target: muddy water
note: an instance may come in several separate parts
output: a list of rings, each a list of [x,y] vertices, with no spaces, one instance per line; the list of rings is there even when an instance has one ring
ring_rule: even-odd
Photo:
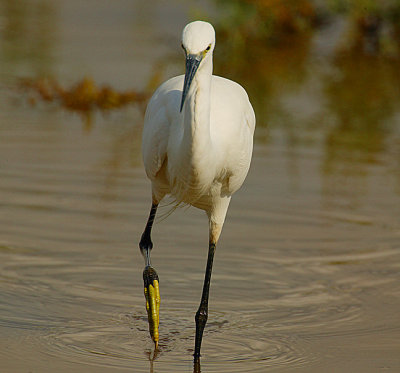
[[[0,360],[1,372],[191,372],[195,314],[200,297],[207,250],[207,226],[205,214],[194,209],[180,210],[155,225],[153,263],[160,275],[161,297],[160,352],[152,363],[152,343],[148,335],[141,276],[143,264],[137,245],[150,204],[149,187],[140,161],[141,112],[134,107],[104,116],[94,115],[92,129],[87,129],[80,117],[46,104],[30,105],[13,84],[17,77],[39,75],[43,69],[68,83],[90,74],[99,82],[107,82],[121,89],[144,88],[154,69],[161,69],[166,77],[183,67],[174,55],[175,39],[187,19],[179,1],[167,9],[173,22],[166,22],[163,1],[154,9],[140,2],[120,2],[111,11],[105,1],[87,9],[81,2],[41,2],[41,10],[26,0],[25,7],[15,8],[13,2],[3,1],[1,50],[0,155]],[[375,59],[365,62],[333,55],[338,35],[329,28],[306,42],[307,56],[300,56],[296,69],[284,58],[266,53],[254,62],[253,79],[240,62],[232,69],[215,63],[220,72],[238,76],[251,93],[258,115],[254,160],[246,183],[233,200],[216,255],[210,302],[210,315],[203,342],[202,372],[400,372],[400,249],[399,94],[395,85],[398,69],[391,63]],[[265,73],[265,60],[272,74]]]

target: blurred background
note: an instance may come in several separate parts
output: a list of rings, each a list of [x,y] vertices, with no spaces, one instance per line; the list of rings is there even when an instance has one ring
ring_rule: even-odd
[[[0,347],[0,363],[3,372],[104,371],[191,371],[195,312],[198,306],[206,257],[207,223],[202,213],[195,210],[180,211],[155,225],[153,262],[160,276],[162,302],[160,355],[151,362],[151,341],[148,335],[141,276],[143,262],[137,246],[150,206],[150,187],[142,168],[140,148],[144,109],[154,89],[166,79],[184,72],[180,38],[183,27],[192,20],[203,19],[215,25],[217,41],[214,56],[214,74],[233,79],[245,87],[255,110],[257,121],[253,164],[246,182],[233,201],[216,259],[210,304],[211,312],[205,336],[202,372],[329,371],[352,372],[400,371],[400,305],[400,1],[396,0],[197,0],[116,0],[112,2],[101,0],[0,0]]]

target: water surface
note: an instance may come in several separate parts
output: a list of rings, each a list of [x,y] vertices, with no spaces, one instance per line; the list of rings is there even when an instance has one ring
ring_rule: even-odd
[[[140,153],[142,113],[134,107],[104,116],[95,114],[89,130],[79,116],[44,103],[33,106],[16,87],[17,77],[52,74],[65,83],[73,82],[88,74],[119,89],[143,89],[158,68],[164,78],[183,69],[177,37],[188,19],[187,10],[179,1],[168,8],[172,21],[165,20],[165,4],[159,1],[154,8],[139,2],[118,1],[112,9],[104,2],[96,2],[96,8],[76,1],[40,2],[42,8],[27,0],[21,9],[3,0],[1,26],[4,32],[1,40],[0,165],[0,363],[2,372],[116,372],[192,372],[194,317],[200,298],[207,253],[207,221],[202,211],[183,208],[154,226],[152,262],[159,274],[161,291],[160,352],[152,363],[152,343],[148,333],[141,276],[144,265],[137,246],[150,206],[150,187],[142,167]],[[394,86],[399,76],[394,63],[377,59],[359,61],[335,54],[338,23],[303,43],[307,51],[294,65],[270,50],[254,61],[253,78],[240,61],[230,70],[221,62],[215,66],[219,74],[236,76],[249,90],[258,118],[253,164],[244,187],[234,196],[216,255],[211,288],[209,321],[203,339],[201,372],[398,372],[400,368],[400,251],[399,92]]]

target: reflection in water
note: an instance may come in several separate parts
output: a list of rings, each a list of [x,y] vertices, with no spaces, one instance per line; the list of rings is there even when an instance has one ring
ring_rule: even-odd
[[[201,373],[201,364],[199,359],[195,361],[194,364],[193,373]]]
[[[26,78],[20,80],[21,91],[30,95],[30,101],[33,105],[39,99],[48,103],[55,103],[65,110],[78,113],[82,116],[84,122],[87,130],[91,130],[93,112],[99,110],[103,113],[107,113],[113,110],[120,109],[133,104],[138,105],[144,113],[144,105],[148,98],[146,93],[133,90],[123,92],[119,92],[109,86],[103,86],[99,87],[91,78],[84,78],[70,88],[64,88],[54,79],[45,78],[35,79],[30,79]]]
[[[0,46],[2,53],[2,66],[1,73],[3,77],[10,76],[16,76],[28,73],[34,76],[51,75],[53,70],[54,58],[53,48],[56,40],[57,30],[57,17],[55,5],[52,1],[45,0],[41,0],[33,2],[29,0],[14,1],[12,0],[0,0],[1,20],[3,28]]]
[[[154,373],[154,362],[156,359],[158,355],[158,349],[154,349],[152,352],[152,350],[148,351],[148,357],[150,365],[150,373]]]
[[[155,373],[154,366],[154,364],[158,356],[159,352],[158,348],[154,350],[150,350],[146,352],[149,362],[149,373]],[[200,359],[196,359],[193,363],[193,373],[201,373],[201,363]]]
[[[352,200],[351,205],[357,204],[356,200],[366,193],[365,187],[370,165],[382,161],[381,155],[388,150],[388,138],[392,136],[395,123],[395,115],[398,115],[398,104],[400,97],[398,87],[400,83],[399,76],[398,62],[375,56],[368,56],[352,53],[343,53],[339,52],[334,61],[336,73],[324,79],[324,90],[327,101],[327,119],[332,123],[325,135],[324,144],[324,159],[322,171],[325,178],[324,187],[324,193],[328,196],[346,187],[351,188],[349,196]]]
[[[229,39],[219,41],[219,48],[215,50],[214,71],[216,75],[220,74],[232,80],[242,82],[251,97],[257,116],[258,125],[264,127],[279,120],[279,125],[285,126],[289,121],[292,115],[283,108],[280,99],[284,94],[295,90],[303,84],[307,78],[307,60],[310,48],[311,34],[294,37],[282,45],[268,48],[261,42],[249,43],[237,46],[230,43]],[[289,125],[286,129],[290,133]]]
[[[333,46],[327,56],[322,57],[318,56],[318,50],[313,49],[313,34],[309,32],[298,35],[292,35],[289,41],[277,47],[267,47],[259,42],[234,45],[229,39],[222,41],[223,47],[216,51],[215,70],[243,83],[252,98],[257,116],[258,130],[256,134],[258,142],[271,142],[284,141],[286,145],[287,173],[294,189],[299,186],[302,171],[299,161],[299,152],[302,147],[318,143],[322,144],[324,152],[321,168],[322,186],[325,203],[335,203],[338,192],[347,198],[346,206],[357,206],[365,191],[365,183],[371,165],[381,161],[381,155],[388,151],[395,154],[395,150],[387,148],[396,145],[388,140],[393,133],[398,111],[400,77],[398,60],[368,53],[362,53],[363,49],[351,48],[347,50],[341,47],[344,43],[343,39],[339,39],[339,44]],[[338,34],[342,33],[342,38],[349,36],[333,27],[333,31],[325,32],[325,40],[320,41],[320,45],[332,45],[331,41],[338,38]],[[270,136],[266,137],[263,128],[267,127]],[[224,58],[233,54],[234,58]]]
[[[380,57],[368,57],[353,53],[349,54],[340,54],[335,58],[334,67],[338,70],[335,74],[324,81],[326,95],[328,102],[327,107],[328,111],[334,118],[336,128],[327,135],[326,142],[328,147],[338,145],[360,152],[361,161],[373,161],[375,156],[384,150],[385,136],[390,135],[391,119],[398,109],[398,102],[400,98],[398,87],[399,83],[399,76],[398,63]]]
[[[280,48],[254,43],[238,47],[219,37],[214,72],[239,81],[246,87],[256,108],[258,123],[254,160],[248,179],[231,209],[216,259],[212,290],[212,322],[207,326],[202,369],[204,373],[241,372],[339,372],[400,371],[398,355],[400,326],[396,317],[399,307],[399,205],[400,201],[399,132],[399,61],[341,51],[332,43],[331,26],[317,45],[318,30],[305,34]],[[204,263],[202,217],[196,210],[178,211],[167,220],[158,222],[154,260],[163,282],[164,302],[160,313],[161,352],[155,357],[148,336],[141,281],[142,260],[137,245],[148,204],[148,185],[141,164],[140,152],[142,115],[136,108],[95,115],[91,132],[84,131],[79,117],[42,105],[31,107],[20,101],[0,100],[0,345],[0,359],[4,372],[24,371],[105,373],[110,371],[157,372],[199,372],[200,366],[193,365],[194,310],[203,280]],[[71,38],[75,41],[90,31],[98,36],[111,59],[87,63],[95,71],[111,71],[116,81],[125,82],[128,76],[119,69],[121,60],[132,66],[132,89],[143,73],[143,87],[152,78],[161,80],[183,69],[180,49],[170,49],[163,30],[155,20],[145,31],[129,18],[111,19],[108,1],[96,1],[96,7],[85,7],[86,2],[0,1],[2,11],[0,43],[1,83],[27,75],[50,74],[60,66],[53,57],[55,40],[70,47],[65,36],[67,26],[60,26],[58,4],[68,4],[74,20],[82,19]],[[141,24],[146,23],[144,13],[167,20],[155,2],[119,2],[111,9],[124,8],[118,14],[134,12]],[[129,47],[133,54],[111,54],[116,40]],[[85,16],[90,13],[99,21],[95,30],[89,29]],[[65,81],[74,82],[83,76],[72,68]],[[142,45],[131,43],[132,34],[146,38]],[[96,44],[86,43],[84,52],[91,54]],[[322,56],[315,45],[331,46]],[[187,23],[179,11],[172,21]],[[141,58],[148,69],[146,74],[138,68]],[[115,27],[126,22],[127,28]]]

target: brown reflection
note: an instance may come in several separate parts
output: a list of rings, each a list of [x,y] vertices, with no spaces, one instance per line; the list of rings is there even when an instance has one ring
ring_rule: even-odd
[[[271,123],[273,118],[284,118],[287,114],[280,101],[280,96],[302,85],[307,78],[307,60],[311,44],[311,33],[297,35],[292,35],[279,45],[269,46],[260,41],[250,40],[244,44],[233,44],[227,39],[220,41],[215,51],[214,66],[214,73],[239,82],[245,87],[250,97],[256,113],[258,126],[265,126]],[[281,124],[287,123],[284,119]]]
[[[69,88],[63,88],[55,79],[43,78],[41,79],[21,79],[21,86],[24,90],[34,94],[30,99],[31,103],[35,103],[37,99],[47,102],[53,102],[60,105],[62,108],[79,113],[86,119],[85,122],[90,124],[90,120],[92,112],[97,109],[104,112],[123,107],[132,104],[137,104],[144,109],[144,104],[147,100],[147,94],[133,90],[124,92],[119,92],[108,86],[97,86],[93,79],[89,78],[85,78]]]
[[[345,48],[360,54],[373,55],[389,55],[393,57],[399,58],[400,54],[399,31],[400,9],[400,2],[396,0],[394,1],[377,1],[362,0],[358,1],[350,1],[345,5],[344,1],[340,6],[338,1],[336,5],[344,9],[335,9],[339,11],[347,14],[349,18],[349,32],[346,38],[346,43]]]
[[[218,40],[218,46],[215,51],[215,73],[239,82],[245,87],[250,97],[257,116],[257,126],[265,126],[272,123],[277,119],[283,119],[281,124],[287,123],[286,112],[280,101],[281,95],[293,90],[301,85],[307,78],[307,64],[313,34],[316,30],[319,16],[314,2],[308,0],[290,1],[279,0],[273,1],[263,1],[243,0],[239,1],[215,0],[223,11],[215,23]]]
[[[51,73],[54,58],[53,54],[54,44],[54,36],[57,32],[57,16],[54,3],[47,0],[33,1],[23,0],[18,1],[10,0],[0,0],[0,5],[3,29],[2,36],[0,40],[0,46],[2,53],[2,73],[6,73],[10,75],[15,75],[15,72],[19,73],[28,71],[38,75]]]

